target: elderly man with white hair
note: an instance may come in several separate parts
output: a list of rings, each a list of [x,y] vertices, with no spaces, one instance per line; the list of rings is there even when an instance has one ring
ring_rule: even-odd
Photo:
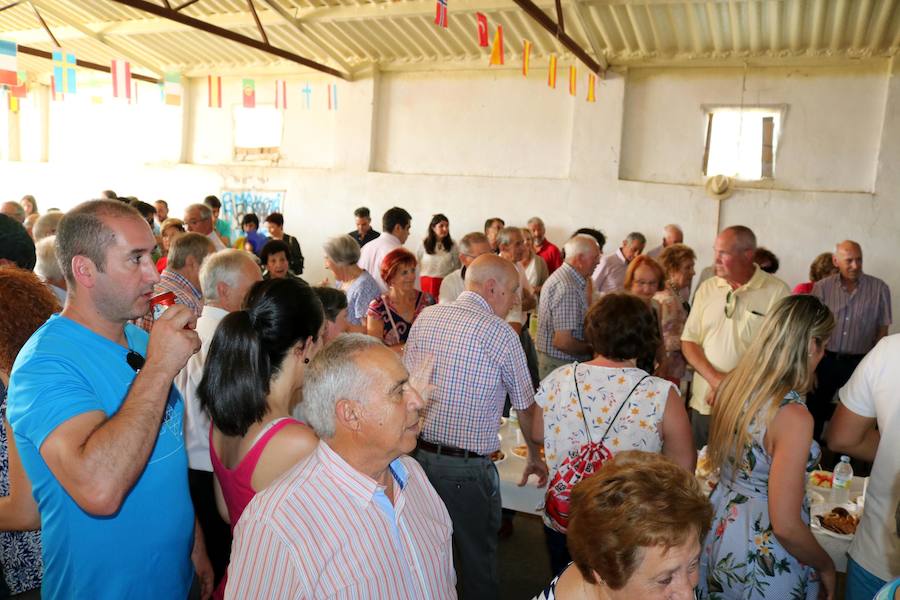
[[[185,441],[189,466],[188,475],[190,491],[196,514],[202,528],[209,556],[215,572],[217,585],[227,566],[231,537],[228,524],[219,516],[213,492],[214,479],[209,448],[210,418],[201,408],[197,392],[211,341],[220,322],[228,313],[240,310],[248,290],[256,282],[262,279],[261,272],[253,257],[245,251],[230,249],[214,253],[204,260],[199,273],[199,280],[205,302],[195,328],[201,340],[201,350],[192,356],[174,381],[185,402]]]
[[[546,228],[543,220],[536,216],[529,219],[527,224],[532,236],[533,252],[544,260],[548,268],[550,274],[560,267],[563,261],[561,252],[558,247],[546,239]]]
[[[550,276],[543,286],[538,311],[538,331],[536,343],[539,366],[539,373],[541,380],[558,367],[576,361],[589,360],[592,355],[592,348],[583,338],[583,321],[589,305],[591,283],[589,278],[597,266],[600,258],[600,248],[596,240],[591,236],[580,234],[569,239],[564,246],[566,258],[562,266]]]
[[[648,256],[656,260],[665,248],[671,245],[679,243],[683,243],[684,237],[682,229],[676,224],[668,224],[663,229],[663,234],[662,243],[658,246],[644,253]]]
[[[491,252],[491,244],[487,236],[480,232],[475,231],[467,234],[458,242],[459,256],[462,267],[450,273],[442,280],[439,295],[439,303],[443,304],[455,301],[465,290],[464,278],[466,271],[473,261],[480,256]]]
[[[516,300],[519,278],[513,263],[489,252],[471,263],[466,278],[466,290],[455,302],[425,308],[414,322],[407,341],[404,362],[414,373],[431,364],[433,371],[430,381],[434,388],[415,456],[446,505],[453,522],[453,540],[458,552],[458,569],[461,579],[461,595],[465,598],[498,598],[499,580],[497,569],[497,537],[501,522],[501,504],[498,473],[490,457],[500,448],[498,434],[501,415],[507,395],[517,412],[528,452],[520,485],[524,485],[531,473],[537,474],[539,486],[546,482],[547,467],[539,453],[540,441],[534,438],[532,424],[539,415],[523,349],[515,332],[504,320]]]
[[[236,527],[226,594],[226,599],[371,598],[439,600],[456,598],[451,541],[451,523],[446,508],[416,461],[406,455],[414,449],[424,403],[399,358],[380,341],[362,334],[343,334],[316,355],[305,373],[303,410],[306,420],[321,439],[315,452],[251,500]]]
[[[227,249],[222,240],[216,232],[215,226],[216,224],[211,207],[205,204],[190,204],[185,211],[184,222],[187,228],[188,232],[194,232],[205,236],[211,240],[214,246],[216,251]]]
[[[602,294],[614,292],[624,289],[624,281],[628,266],[632,260],[642,253],[646,243],[646,238],[642,233],[634,231],[628,234],[619,249],[615,253],[603,255],[591,277],[596,291]]]
[[[55,244],[55,236],[50,236],[42,239],[35,244],[36,254],[36,264],[34,270],[37,275],[44,281],[59,301],[60,306],[65,306],[67,295],[67,287],[66,280],[58,261]]]

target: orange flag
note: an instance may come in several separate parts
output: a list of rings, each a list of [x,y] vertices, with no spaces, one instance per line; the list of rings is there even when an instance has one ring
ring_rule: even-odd
[[[504,63],[503,34],[501,25],[498,25],[495,34],[490,59],[489,65],[503,65]]]
[[[569,71],[569,92],[571,96],[576,96],[577,77],[577,73],[575,65],[571,65]]]
[[[530,54],[532,46],[531,42],[527,40],[523,40],[523,63],[522,70],[523,76],[527,77],[528,75],[530,59]]]
[[[588,84],[587,101],[592,103],[596,101],[595,90],[596,81],[596,77],[594,73],[588,72]]]
[[[554,89],[556,88],[557,62],[557,58],[555,54],[551,54],[549,61],[548,82],[548,86]]]

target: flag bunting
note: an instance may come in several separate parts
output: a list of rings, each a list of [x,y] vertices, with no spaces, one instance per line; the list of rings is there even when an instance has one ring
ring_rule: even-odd
[[[489,47],[488,32],[488,24],[486,15],[480,13],[476,13],[477,23],[477,29],[478,43],[479,47]]]
[[[503,35],[502,25],[497,25],[497,27],[494,38],[489,65],[504,65],[504,58]]]
[[[209,75],[208,78],[208,108],[222,108],[222,88],[221,77]]]
[[[242,79],[242,86],[243,108],[255,108],[255,81],[252,79]]]
[[[74,53],[69,51],[57,48],[52,53],[54,82],[57,88],[56,91],[61,94],[66,93],[74,94],[76,91],[76,59]]]
[[[111,64],[111,70],[113,90],[113,96],[118,98],[123,97],[128,99],[130,104],[132,100],[132,92],[130,64],[129,61],[114,59]]]
[[[436,14],[434,23],[443,28],[448,28],[448,0],[436,0]]]

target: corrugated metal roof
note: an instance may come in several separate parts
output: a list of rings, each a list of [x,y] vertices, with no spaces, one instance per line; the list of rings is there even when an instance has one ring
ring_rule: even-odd
[[[893,56],[900,46],[900,0],[566,0],[562,9],[567,33],[595,59],[604,58],[610,65],[775,64],[797,60],[821,62]],[[533,58],[540,59],[553,52],[570,61],[568,51],[515,4],[514,0],[449,0],[449,28],[443,29],[434,24],[435,0],[254,0],[270,44],[346,72],[373,65],[385,70],[486,67],[489,49],[477,46],[476,12],[486,13],[491,26],[503,24],[508,63],[518,64],[524,38],[533,42]],[[137,72],[181,71],[189,76],[255,70],[283,73],[304,68],[285,59],[110,0],[31,0],[0,11],[0,37],[49,52],[53,45],[34,14],[37,8],[62,46],[74,51],[78,58],[104,64],[117,57],[131,58]],[[199,0],[182,9],[184,14],[258,40],[261,36],[245,0]],[[22,56],[23,67],[38,74],[50,71],[50,61]],[[555,21],[553,0],[535,0],[538,5]],[[167,0],[175,7],[186,0]],[[153,0],[162,7],[166,0]]]

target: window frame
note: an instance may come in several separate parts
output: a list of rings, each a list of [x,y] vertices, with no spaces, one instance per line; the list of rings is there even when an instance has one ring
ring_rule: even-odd
[[[710,156],[714,114],[719,111],[765,111],[773,114],[768,116],[763,116],[763,138],[761,145],[760,165],[761,175],[760,179],[744,179],[734,176],[735,180],[750,186],[760,184],[764,185],[773,182],[776,178],[778,153],[786,124],[789,105],[785,104],[702,104],[700,108],[704,116],[705,129],[704,144],[701,167],[701,175],[705,178],[717,175],[708,173],[708,165]],[[769,134],[770,139],[766,139],[765,119],[778,115],[778,123]]]

